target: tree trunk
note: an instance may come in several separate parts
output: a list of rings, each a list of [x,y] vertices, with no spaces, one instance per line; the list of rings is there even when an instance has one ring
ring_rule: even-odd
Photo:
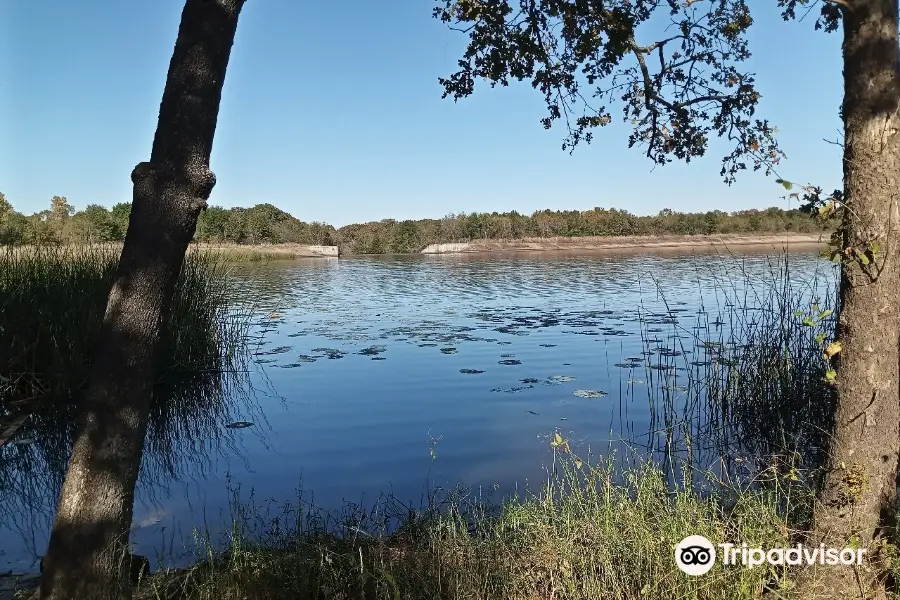
[[[114,285],[110,294],[69,463],[44,564],[40,597],[54,600],[126,598],[130,596],[128,543],[136,481],[139,472],[155,375],[154,365],[162,323],[167,315],[188,244],[194,235],[197,219],[216,181],[208,167],[226,70],[243,0],[186,0],[163,95],[150,161],[137,165],[131,175],[134,186],[132,210]]]
[[[845,129],[844,168],[844,190],[847,203],[843,226],[844,247],[870,251],[865,258],[846,259],[842,269],[837,337],[843,344],[836,363],[837,407],[835,428],[826,476],[814,510],[814,541],[830,547],[867,547],[868,557],[862,567],[822,566],[808,569],[801,576],[804,598],[879,598],[885,596],[877,558],[887,519],[896,499],[898,459],[900,448],[900,233],[898,202],[900,195],[900,60],[898,56],[898,0],[869,0],[856,2],[853,10],[843,9],[844,102],[842,111]]]

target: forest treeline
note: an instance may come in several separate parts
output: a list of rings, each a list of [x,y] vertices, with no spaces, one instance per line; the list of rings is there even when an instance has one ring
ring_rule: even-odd
[[[776,207],[729,212],[715,211],[688,213],[665,209],[652,216],[638,216],[619,209],[597,207],[589,210],[537,211],[527,216],[518,212],[451,214],[439,219],[401,220],[389,219],[340,227],[318,222],[304,222],[271,204],[265,203],[248,208],[226,208],[211,206],[200,214],[195,239],[200,242],[242,244],[267,244],[290,243],[340,246],[343,253],[362,254],[418,252],[429,244],[534,237],[626,236],[661,235],[704,235],[738,233],[813,233],[828,230],[830,226],[801,209],[784,210]],[[131,203],[119,203],[110,208],[94,204],[77,211],[63,196],[53,196],[48,209],[27,216],[14,210],[10,202],[0,192],[0,245],[100,243],[123,240],[128,224]]]

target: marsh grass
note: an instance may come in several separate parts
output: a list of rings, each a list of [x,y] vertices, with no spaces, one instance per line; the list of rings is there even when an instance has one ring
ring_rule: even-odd
[[[85,382],[108,296],[115,276],[119,253],[114,246],[82,247],[37,247],[25,251],[10,249],[0,252],[0,323],[0,366],[6,385],[0,406],[6,408],[10,403],[41,398],[48,400],[77,397]],[[250,317],[230,309],[227,269],[223,264],[195,251],[188,253],[177,283],[172,307],[161,336],[160,361],[160,382],[170,382],[189,374],[232,371],[241,362],[240,349]],[[75,407],[74,403],[55,408],[65,410]]]
[[[764,588],[776,585],[782,574],[770,568],[717,567],[704,578],[691,578],[678,571],[673,558],[673,546],[687,535],[702,534],[717,542],[738,540],[767,547],[785,546],[791,536],[779,512],[778,493],[768,490],[728,490],[719,486],[716,494],[702,497],[686,489],[672,489],[663,470],[646,462],[622,474],[609,460],[590,465],[565,454],[557,462],[558,467],[541,494],[515,496],[500,506],[481,501],[478,494],[458,492],[422,510],[412,510],[387,497],[367,511],[355,507],[335,518],[301,502],[281,507],[234,495],[234,520],[227,538],[215,542],[198,533],[196,565],[187,569],[160,572],[147,581],[136,597],[232,600],[241,598],[365,600],[570,598],[575,599],[728,599],[757,598]],[[228,551],[216,552],[224,544]]]
[[[41,531],[52,513],[71,445],[76,415],[93,356],[93,351],[118,263],[120,249],[114,245],[0,249],[0,424],[19,415],[28,416],[9,444],[0,447],[0,512],[9,525],[23,532]],[[173,304],[162,331],[159,360],[160,370],[152,403],[146,450],[141,473],[142,484],[161,482],[188,469],[196,472],[220,445],[230,443],[221,426],[230,421],[236,402],[252,402],[245,384],[248,360],[245,341],[253,307],[235,305],[226,265],[210,256],[192,250],[186,257],[176,288]]]
[[[635,398],[645,393],[651,420],[647,441],[632,440],[660,458],[674,477],[678,475],[678,463],[708,465],[718,462],[721,474],[753,472],[753,464],[765,470],[774,460],[797,475],[812,473],[825,457],[833,425],[834,389],[825,380],[827,365],[822,350],[832,338],[834,325],[835,274],[828,265],[802,279],[791,273],[789,254],[770,259],[767,277],[753,279],[737,259],[729,258],[703,276],[715,278],[715,295],[704,298],[699,311],[689,317],[666,302],[664,289],[655,290],[666,307],[664,314],[642,309],[642,339],[647,359],[630,374],[641,373],[648,383],[642,388],[623,386],[623,395]],[[654,343],[654,336],[666,336],[666,344]],[[825,318],[808,318],[825,313]]]
[[[193,247],[201,252],[209,254],[222,261],[233,262],[262,262],[282,260],[293,260],[301,256],[299,252],[286,248],[275,246],[271,247],[261,246],[221,245],[211,246],[198,244]]]
[[[302,256],[309,256],[309,252],[301,250],[306,246],[287,244],[261,244],[257,245],[241,244],[218,244],[192,243],[188,250],[188,254],[195,253],[205,254],[215,262],[237,263],[250,262],[260,262],[284,260],[293,260]],[[122,247],[122,242],[106,242],[108,243],[49,245],[0,246],[0,252],[18,255],[46,255],[50,252],[58,255],[65,254],[70,256],[78,254],[119,253]]]

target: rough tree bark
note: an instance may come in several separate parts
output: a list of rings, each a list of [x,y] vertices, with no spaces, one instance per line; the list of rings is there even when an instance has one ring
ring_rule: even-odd
[[[128,546],[135,488],[143,450],[155,374],[154,366],[162,323],[168,311],[187,248],[195,232],[197,219],[216,181],[209,164],[225,75],[243,0],[186,0],[165,86],[150,161],[138,164],[131,175],[134,186],[132,211],[114,286],[111,290],[82,409],[81,419],[61,494],[44,566],[40,597],[49,600],[117,599],[130,596]]]
[[[837,411],[828,472],[814,512],[814,542],[833,547],[860,546],[876,556],[886,521],[896,499],[898,459],[900,448],[900,264],[900,134],[900,50],[898,46],[898,0],[859,0],[843,10],[844,101],[842,110],[845,130],[844,165],[844,191],[847,204],[843,226],[844,248],[853,247],[862,253],[868,249],[867,259],[847,259],[842,270],[837,338],[843,343],[837,362]],[[802,577],[803,598],[877,598],[885,596],[876,561],[862,568],[823,566],[807,570]]]

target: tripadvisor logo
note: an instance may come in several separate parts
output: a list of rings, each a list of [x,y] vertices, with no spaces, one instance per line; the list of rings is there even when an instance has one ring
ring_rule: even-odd
[[[714,546],[705,536],[692,535],[683,539],[675,546],[675,560],[679,569],[688,575],[697,576],[705,574],[712,568],[716,559],[716,551]]]
[[[823,544],[811,547],[798,544],[789,548],[775,548],[767,550],[750,547],[745,543],[738,545],[730,543],[722,543],[717,545],[721,552],[721,557],[723,565],[735,565],[740,564],[750,569],[764,564],[775,565],[799,565],[803,564],[842,565],[846,566],[861,565],[866,548],[828,548]],[[717,555],[716,546],[702,535],[692,535],[685,538],[675,546],[674,556],[678,568],[687,575],[697,576],[705,574],[710,571],[716,560]]]

